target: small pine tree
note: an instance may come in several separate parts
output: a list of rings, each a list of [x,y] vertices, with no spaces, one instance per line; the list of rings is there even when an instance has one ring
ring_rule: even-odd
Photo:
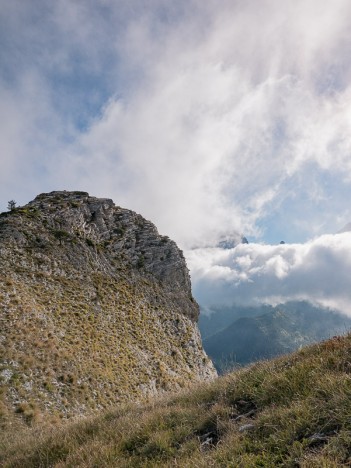
[[[16,201],[12,200],[8,201],[8,209],[9,211],[13,211],[16,207]]]

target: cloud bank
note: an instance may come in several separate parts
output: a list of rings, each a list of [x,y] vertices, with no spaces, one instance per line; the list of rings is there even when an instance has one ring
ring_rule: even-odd
[[[314,304],[337,310],[351,316],[351,293],[350,282],[351,260],[351,232],[347,232],[335,235],[325,235],[303,244],[266,245],[256,244],[241,244],[230,250],[214,248],[197,249],[187,252],[188,261],[191,271],[194,294],[204,310],[210,312],[212,306],[230,305],[234,304],[251,305],[269,304],[274,305],[291,301],[309,301]]]
[[[255,236],[265,235],[269,223],[276,235],[290,241],[336,230],[351,219],[348,201],[351,190],[351,106],[351,63],[348,58],[351,42],[351,3],[346,0],[292,0],[180,1],[175,4],[160,0],[143,1],[99,0],[95,2],[60,0],[49,3],[43,0],[11,1],[0,0],[1,10],[0,128],[1,153],[0,194],[3,210],[10,198],[24,204],[39,192],[57,189],[82,189],[98,196],[112,197],[116,203],[138,211],[156,223],[160,231],[174,238],[184,247],[205,244],[224,234],[234,231]]]

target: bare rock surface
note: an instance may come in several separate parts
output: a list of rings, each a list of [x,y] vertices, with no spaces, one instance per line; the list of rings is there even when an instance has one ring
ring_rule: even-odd
[[[216,373],[211,362],[204,353],[196,323],[198,318],[199,308],[191,293],[191,283],[183,254],[174,242],[167,237],[160,235],[153,224],[134,212],[114,205],[112,200],[92,197],[84,192],[56,192],[40,195],[27,205],[0,215],[0,351],[1,355],[0,374],[2,417],[6,419],[14,410],[30,419],[48,413],[63,416],[82,414],[109,406],[121,401],[134,400],[165,391],[189,386],[193,381],[214,378]]]

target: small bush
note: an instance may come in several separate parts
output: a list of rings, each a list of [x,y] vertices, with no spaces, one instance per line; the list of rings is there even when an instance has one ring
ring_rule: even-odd
[[[61,245],[62,241],[70,239],[71,237],[70,233],[64,230],[53,230],[52,232],[55,238],[59,240],[59,241]]]
[[[143,255],[140,255],[137,262],[137,268],[140,269],[144,267],[145,265],[145,259]]]

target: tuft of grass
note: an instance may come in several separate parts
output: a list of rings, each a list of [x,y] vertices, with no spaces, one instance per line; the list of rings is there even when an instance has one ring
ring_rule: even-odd
[[[95,244],[91,239],[87,238],[85,240],[87,245],[90,247],[94,247],[95,245]]]
[[[10,467],[58,466],[62,467],[117,466],[131,467],[166,466],[194,467],[217,466],[240,467],[345,467],[351,465],[351,335],[336,338],[304,349],[296,353],[270,361],[261,362],[219,378],[213,382],[199,384],[191,389],[174,395],[156,399],[144,404],[124,405],[95,417],[44,429],[38,425],[24,430],[2,444],[1,464]]]
[[[52,232],[54,236],[59,241],[61,245],[62,241],[70,239],[71,237],[70,233],[64,230],[54,229]]]

